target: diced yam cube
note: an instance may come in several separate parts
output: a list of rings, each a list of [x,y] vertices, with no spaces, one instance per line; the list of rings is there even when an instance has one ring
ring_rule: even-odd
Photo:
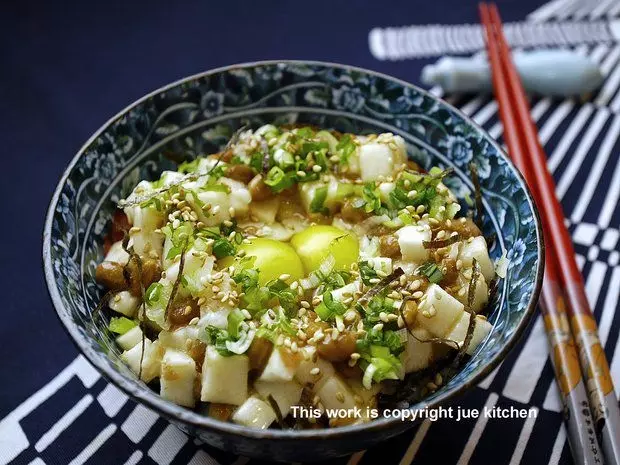
[[[196,368],[196,364],[192,357],[180,351],[172,349],[167,349],[161,362],[160,395],[164,398],[182,406],[191,407],[195,406],[194,391],[194,383],[197,375]]]
[[[233,309],[227,308],[222,308],[217,310],[205,309],[203,313],[203,308],[201,308],[202,317],[199,321],[198,326],[201,328],[205,328],[208,326],[213,326],[220,329],[226,329],[228,325],[228,317],[232,310]]]
[[[317,189],[327,186],[324,182],[316,181],[312,181],[299,184],[299,188],[300,198],[302,204],[304,208],[307,213],[312,213],[311,209],[311,205],[314,198],[316,194]]]
[[[356,378],[348,378],[346,381],[349,387],[355,395],[359,396],[362,401],[363,405],[366,405],[374,407],[376,403],[376,396],[381,390],[381,383],[372,383],[370,390],[364,387],[361,380]]]
[[[132,223],[134,227],[137,227],[144,231],[151,232],[163,225],[164,213],[158,210],[153,206],[144,207],[134,206]]]
[[[132,319],[135,316],[140,304],[140,300],[136,297],[132,295],[129,291],[121,291],[110,297],[108,305],[113,310],[118,313],[120,313]]]
[[[248,210],[249,205],[252,201],[251,195],[246,185],[238,181],[225,177],[220,179],[220,182],[230,187],[230,192],[229,197],[230,207],[233,207],[238,214],[245,214]]]
[[[276,217],[280,204],[280,197],[272,197],[271,199],[260,201],[255,201],[250,204],[250,216],[253,221],[257,221],[266,224],[272,224],[276,221]]]
[[[399,229],[396,233],[403,260],[418,263],[425,261],[429,255],[429,250],[423,247],[423,242],[431,240],[431,231],[428,225],[410,225]]]
[[[276,419],[276,414],[270,405],[266,402],[254,396],[252,396],[245,401],[235,412],[232,417],[232,421],[240,425],[261,429],[267,429]]]
[[[316,394],[319,398],[321,403],[325,408],[326,410],[331,409],[338,410],[342,409],[347,410],[354,409],[356,404],[355,405],[354,395],[352,391],[343,379],[337,374],[335,374],[325,381],[320,388],[316,392]]]
[[[112,244],[109,250],[104,259],[104,261],[114,262],[119,263],[123,265],[127,264],[129,260],[129,254],[124,250],[122,245],[122,241],[119,241]]]
[[[462,245],[459,257],[462,261],[465,268],[471,267],[474,258],[476,259],[480,267],[481,272],[487,282],[490,282],[495,276],[495,272],[494,265],[489,256],[486,241],[483,236],[473,237],[471,241],[465,241]]]
[[[476,315],[472,337],[466,351],[467,354],[472,355],[478,346],[485,338],[492,329],[492,325],[482,316]],[[471,315],[470,313],[464,312],[464,313],[453,329],[446,338],[454,341],[462,346],[466,337]]]
[[[128,350],[132,348],[136,345],[141,342],[142,336],[142,331],[139,326],[135,326],[135,327],[126,332],[126,333],[119,336],[116,339],[117,344],[124,350]]]
[[[158,232],[143,230],[131,234],[130,245],[138,255],[142,256],[149,255],[153,252],[158,256],[161,257],[163,249],[164,235]]]
[[[377,143],[369,143],[362,145],[359,149],[359,159],[362,181],[372,181],[376,179],[380,176],[387,177],[392,175],[394,170],[394,159],[392,151],[387,144]]]
[[[262,373],[258,379],[262,381],[291,381],[293,378],[301,362],[302,358],[299,353],[294,353],[283,347],[278,347],[273,350]]]
[[[418,325],[430,332],[434,337],[446,337],[456,323],[461,317],[464,310],[464,305],[445,291],[438,284],[431,284],[426,291],[419,304],[417,315],[417,321]]]
[[[186,326],[173,331],[162,330],[159,334],[158,339],[161,345],[167,349],[185,350],[187,346],[188,341],[198,339],[200,328],[197,326],[191,325],[193,326]]]
[[[361,291],[361,281],[354,281],[340,288],[336,289],[332,291],[332,296],[335,301],[340,301],[350,296],[352,296],[356,293]]]
[[[325,360],[317,356],[314,362],[311,357],[309,360],[303,360],[300,364],[295,374],[295,378],[303,385],[312,385],[315,392],[322,384],[324,382],[333,375],[334,375],[335,371],[331,362]]]
[[[202,372],[202,379],[201,400],[204,402],[213,402],[230,404],[235,405],[241,405],[248,397],[248,381],[249,359],[246,355],[221,356],[213,346],[208,346],[206,352]]]
[[[132,371],[137,375],[140,373],[140,361],[142,358],[142,368],[141,379],[147,383],[160,375],[161,362],[164,350],[161,346],[158,341],[152,342],[146,338],[144,341],[144,356],[142,356],[142,349],[143,345],[141,342],[123,353],[121,357],[127,364]]]
[[[413,336],[409,333],[404,355],[404,364],[405,372],[408,373],[418,371],[428,367],[433,358],[433,343],[420,341],[427,341],[433,337],[428,331],[422,328],[416,328],[412,330]]]
[[[481,273],[476,282],[473,301],[471,310],[478,314],[486,305],[489,297],[488,287],[484,277]],[[466,306],[468,303],[468,298],[469,280],[465,279],[461,274],[457,282],[461,285],[461,288],[467,290],[463,295],[457,294],[457,299]]]
[[[298,383],[294,381],[286,382],[270,382],[257,380],[254,385],[254,388],[264,399],[271,395],[277,404],[283,418],[287,416],[292,406],[297,404],[301,398],[302,386]]]
[[[187,196],[186,199],[198,216],[200,220],[207,226],[214,226],[218,225],[224,221],[230,219],[229,209],[231,205],[230,204],[229,196],[226,192],[216,191],[204,191],[197,194],[200,201],[204,204],[208,204],[219,207],[214,214],[212,209],[207,216],[192,196]]]
[[[213,261],[205,255],[197,254],[197,249],[191,248],[185,253],[184,266],[184,275],[195,273],[205,265],[207,269],[207,275],[209,275],[213,266]],[[166,271],[166,279],[171,282],[174,282],[177,278],[180,265],[180,258],[173,262],[169,260],[169,265]]]
[[[388,275],[392,273],[393,270],[392,259],[388,257],[375,257],[368,260],[369,265],[376,271],[380,271]]]
[[[384,182],[379,184],[378,188],[380,197],[383,202],[387,203],[389,199],[391,192],[395,189],[396,185],[394,182]]]

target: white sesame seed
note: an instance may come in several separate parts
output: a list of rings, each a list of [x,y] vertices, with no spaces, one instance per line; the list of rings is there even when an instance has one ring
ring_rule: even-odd
[[[310,370],[310,374],[315,376],[319,374],[320,374],[320,369],[319,367],[315,367]]]
[[[383,324],[381,323],[376,323],[378,324],[374,325],[373,330],[376,331],[382,331],[383,329]]]

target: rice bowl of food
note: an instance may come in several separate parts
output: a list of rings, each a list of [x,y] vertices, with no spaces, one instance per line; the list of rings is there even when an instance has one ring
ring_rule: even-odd
[[[409,84],[364,70],[314,62],[266,62],[229,67],[189,78],[152,93],[112,119],[81,149],[62,179],[50,206],[44,240],[44,257],[48,287],[60,319],[87,358],[114,383],[185,430],[213,445],[246,455],[288,459],[342,455],[398,433],[412,424],[381,415],[384,410],[434,407],[451,400],[494,368],[518,338],[534,309],[542,274],[542,238],[533,202],[521,177],[490,137],[454,109]]]

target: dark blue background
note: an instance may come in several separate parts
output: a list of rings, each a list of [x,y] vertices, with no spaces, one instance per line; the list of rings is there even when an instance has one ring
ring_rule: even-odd
[[[46,208],[57,181],[68,162],[84,142],[107,119],[145,93],[184,76],[223,65],[254,60],[288,58],[334,61],[371,68],[417,83],[423,61],[379,62],[371,56],[367,43],[368,31],[374,27],[436,23],[477,23],[477,2],[460,0],[342,1],[251,1],[230,0],[201,2],[86,2],[45,2],[23,1],[0,5],[0,132],[2,220],[0,226],[1,277],[0,282],[0,419],[76,357],[74,347],[59,325],[47,295],[41,269],[41,236]],[[531,0],[499,2],[504,21],[521,20],[542,2]]]

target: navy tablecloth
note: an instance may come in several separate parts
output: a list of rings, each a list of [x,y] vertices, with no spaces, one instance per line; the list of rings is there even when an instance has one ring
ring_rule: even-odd
[[[77,352],[62,329],[49,302],[41,270],[41,235],[46,207],[59,176],[79,146],[110,116],[147,92],[186,75],[226,64],[264,59],[293,58],[341,62],[377,70],[417,83],[422,65],[433,59],[379,60],[369,51],[368,34],[374,28],[443,23],[433,30],[448,43],[463,23],[477,23],[476,3],[458,0],[385,2],[318,0],[313,2],[228,0],[224,2],[40,2],[28,0],[0,6],[0,130],[2,221],[0,236],[2,275],[0,285],[0,463],[94,464],[139,463],[243,464],[249,461],[197,444],[156,415],[133,403],[99,376]],[[612,41],[573,45],[599,62],[608,79],[602,91],[587,102],[535,99],[532,106],[554,171],[588,289],[588,295],[600,321],[602,338],[618,384],[620,371],[618,294],[620,289],[619,244],[620,208],[619,121],[620,49]],[[513,463],[570,463],[542,325],[538,318],[522,342],[501,367],[463,399],[464,406],[532,406],[540,410],[537,420],[500,421],[429,422],[379,447],[332,463],[392,464]],[[617,1],[556,0],[542,7],[537,0],[499,1],[504,21],[598,21],[620,13]],[[446,97],[498,137],[502,137],[494,103],[485,97]],[[430,54],[443,53],[430,42],[425,49]],[[416,41],[427,32],[409,31]],[[386,30],[378,32],[389,49]],[[404,51],[388,50],[396,58]]]

